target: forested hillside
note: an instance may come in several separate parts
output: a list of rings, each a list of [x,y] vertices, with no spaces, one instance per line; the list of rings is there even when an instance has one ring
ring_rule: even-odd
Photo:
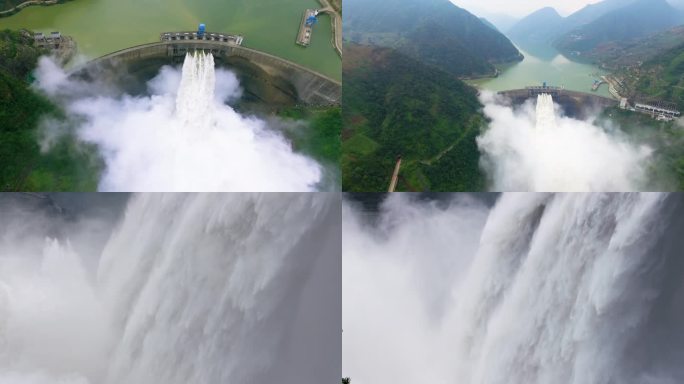
[[[504,35],[467,11],[456,6],[448,0],[427,0],[418,2],[413,0],[345,0],[345,38],[350,41],[393,48],[421,61],[429,63],[447,72],[462,77],[476,77],[495,73],[494,63],[510,62],[522,59],[519,52]]]
[[[343,111],[344,118],[342,171],[343,177],[343,189],[347,191],[387,191],[397,157],[403,157],[398,190],[411,191],[453,191],[480,190],[484,188],[484,178],[478,169],[479,155],[476,140],[484,121],[476,91],[450,74],[419,62],[391,49],[349,44],[345,45]]]
[[[563,51],[584,53],[606,43],[617,42],[642,37],[665,30],[684,23],[684,14],[670,5],[666,0],[638,0],[630,4],[607,13],[592,22],[574,29],[563,36],[556,43],[557,47]]]
[[[66,136],[58,141],[49,152],[42,152],[39,144],[40,134],[38,127],[40,121],[48,115],[57,118],[61,116],[59,109],[45,98],[35,93],[29,86],[31,72],[35,66],[38,58],[43,52],[33,46],[32,38],[23,36],[18,32],[5,30],[0,33],[0,107],[0,190],[21,190],[25,191],[42,190],[94,190],[97,186],[97,175],[101,166],[96,159],[87,149],[76,145]]]

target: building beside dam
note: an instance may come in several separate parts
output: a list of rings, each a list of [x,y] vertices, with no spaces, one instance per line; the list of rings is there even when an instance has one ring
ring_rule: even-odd
[[[76,43],[72,37],[63,35],[58,31],[53,31],[48,34],[40,32],[33,33],[26,30],[22,30],[22,33],[28,37],[32,37],[34,42],[35,46],[49,51],[63,63],[65,63],[75,55],[77,48]]]
[[[654,119],[655,118],[662,120],[670,120],[681,117],[681,112],[677,110],[675,106],[670,103],[660,102],[636,102],[634,109],[638,112],[651,115]]]

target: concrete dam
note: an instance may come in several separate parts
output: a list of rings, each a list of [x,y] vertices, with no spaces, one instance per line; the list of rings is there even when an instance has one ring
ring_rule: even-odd
[[[268,92],[270,100],[283,101],[288,100],[309,105],[338,105],[341,100],[341,82],[297,64],[273,55],[239,45],[235,40],[227,39],[204,40],[193,38],[192,33],[170,33],[174,35],[181,35],[181,40],[164,39],[169,33],[161,34],[162,41],[133,47],[114,52],[91,61],[73,71],[72,75],[89,77],[106,76],[107,71],[125,65],[129,71],[136,71],[146,63],[154,62],[156,66],[165,64],[182,62],[187,52],[198,50],[212,53],[218,64],[224,64],[237,70],[241,80],[248,79],[250,84],[245,88],[258,97]]]
[[[578,92],[564,89],[564,88],[548,86],[531,86],[524,89],[518,89],[499,92],[498,94],[507,97],[515,105],[519,105],[530,99],[536,100],[540,94],[550,94],[553,98],[554,102],[562,106],[565,113],[570,117],[583,118],[596,109],[604,109],[610,107],[618,106],[618,101],[613,99],[593,94]]]

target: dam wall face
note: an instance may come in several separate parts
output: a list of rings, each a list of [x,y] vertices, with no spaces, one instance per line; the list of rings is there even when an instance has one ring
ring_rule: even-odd
[[[619,102],[613,99],[593,94],[566,90],[553,90],[550,92],[537,92],[536,90],[522,89],[511,90],[499,92],[498,94],[507,98],[515,105],[520,105],[531,99],[536,100],[539,93],[547,93],[552,95],[555,103],[561,105],[566,115],[578,118],[585,118],[598,109],[603,109],[618,106]]]
[[[291,87],[284,87],[276,81],[272,85],[278,88],[281,92],[289,94],[295,99],[303,103],[311,105],[338,105],[341,100],[341,82],[335,80],[297,64],[266,53],[236,45],[211,41],[189,40],[191,41],[168,41],[137,46],[118,51],[98,58],[77,69],[74,73],[95,68],[105,68],[123,63],[130,64],[147,60],[158,59],[181,62],[187,52],[197,50],[211,51],[215,58],[231,63],[236,61],[244,61],[256,66],[265,73],[274,78],[285,80]]]

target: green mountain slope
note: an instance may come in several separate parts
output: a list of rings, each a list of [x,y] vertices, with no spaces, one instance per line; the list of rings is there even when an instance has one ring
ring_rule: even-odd
[[[524,18],[508,31],[507,35],[515,41],[545,42],[551,40],[559,32],[564,20],[554,8],[546,7],[535,12]]]
[[[45,116],[60,117],[60,111],[45,98],[33,92],[29,87],[27,80],[39,57],[43,52],[32,46],[32,39],[23,36],[17,32],[4,31],[0,33],[0,107],[0,174],[0,190],[43,191],[76,190],[94,190],[97,186],[97,177],[101,164],[88,148],[77,145],[73,140],[65,136],[57,141],[50,151],[42,152],[39,143],[40,134],[37,129],[39,123]]]
[[[517,42],[553,42],[564,34],[589,24],[609,13],[629,5],[638,0],[604,0],[594,4],[590,4],[565,18],[560,16],[554,8],[546,7],[534,12],[526,17],[520,20],[507,31],[507,35]]]
[[[561,31],[562,32],[567,32],[574,29],[593,22],[603,16],[609,13],[634,3],[637,0],[604,0],[594,4],[590,4],[565,18]]]
[[[484,122],[476,92],[454,76],[430,66],[425,65],[392,49],[349,44],[345,45],[343,111],[344,122],[342,152],[343,191],[385,191],[388,187],[397,157],[403,158],[398,190],[411,191],[453,191],[480,190],[484,188],[484,178],[478,167],[479,155],[476,139]]]
[[[676,104],[680,110],[684,110],[684,43],[656,56],[643,64],[639,70],[639,76],[634,87],[636,96],[642,99],[651,99],[667,101]]]
[[[587,24],[572,30],[558,39],[556,46],[563,51],[585,53],[603,44],[642,37],[668,29],[683,23],[684,19],[682,12],[674,8],[665,0],[639,0],[628,5],[612,11]]]
[[[631,67],[638,67],[643,63],[649,61],[655,57],[675,48],[684,43],[684,26],[679,26],[671,29],[641,38],[626,40],[603,44],[584,54],[584,58],[605,68],[613,70],[619,70]]]
[[[430,63],[447,72],[464,77],[487,75],[496,72],[493,63],[516,61],[521,59],[520,53],[504,35],[484,23],[477,17],[445,0],[427,0],[423,1],[407,0],[345,0],[345,38],[351,41],[394,48],[414,58]]]

